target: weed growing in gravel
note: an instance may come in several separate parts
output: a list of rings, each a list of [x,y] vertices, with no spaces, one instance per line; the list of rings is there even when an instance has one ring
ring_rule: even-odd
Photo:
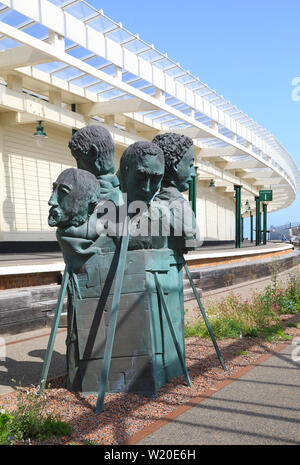
[[[72,431],[72,427],[67,423],[62,421],[59,414],[47,411],[47,396],[46,392],[40,392],[39,387],[33,387],[29,389],[19,388],[17,400],[17,409],[10,413],[1,408],[0,417],[0,445],[7,444],[26,443],[30,444],[32,439],[45,439],[54,436],[68,436]]]
[[[300,277],[299,273],[289,273],[288,282],[284,285],[278,281],[279,264],[275,262],[272,268],[272,275],[271,284],[265,288],[263,293],[253,292],[249,299],[243,300],[241,296],[237,294],[231,294],[218,303],[212,303],[207,307],[207,312],[212,329],[217,339],[228,338],[237,338],[245,336],[257,337],[261,337],[269,341],[277,339],[291,339],[283,331],[279,324],[281,314],[295,314],[300,312]],[[194,335],[208,339],[209,335],[204,322],[201,317],[196,323],[191,326],[186,326],[185,331],[186,338]]]

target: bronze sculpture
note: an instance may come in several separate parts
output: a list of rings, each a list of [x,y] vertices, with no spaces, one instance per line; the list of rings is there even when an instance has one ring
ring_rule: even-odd
[[[66,266],[62,289],[68,284],[68,327],[67,346],[68,388],[86,393],[98,391],[97,412],[102,411],[105,391],[135,392],[146,395],[155,395],[160,387],[173,378],[182,374],[191,386],[185,363],[184,334],[184,313],[182,268],[185,264],[183,253],[194,247],[199,237],[192,210],[180,192],[186,191],[193,172],[194,157],[192,140],[172,134],[158,136],[152,143],[144,141],[134,143],[125,150],[121,158],[118,179],[113,173],[114,166],[113,161],[114,145],[104,128],[91,126],[76,132],[69,143],[72,154],[77,159],[78,168],[65,170],[54,184],[54,191],[50,199],[49,226],[58,226],[57,237],[64,255]],[[51,332],[42,377],[46,376],[54,338]],[[107,227],[106,210],[113,210],[112,220],[118,227]],[[171,231],[170,238],[164,231],[164,222]],[[60,301],[56,318],[56,324],[59,317]]]
[[[88,171],[95,175],[99,182],[101,190],[101,198],[112,200],[117,205],[121,200],[118,177],[114,174],[115,168],[114,163],[115,145],[110,133],[106,128],[98,125],[90,125],[76,131],[70,140],[68,145],[72,155],[76,160],[78,168]]]
[[[189,137],[175,133],[158,134],[153,140],[163,151],[165,159],[165,174],[162,183],[162,187],[156,198],[157,202],[158,201],[170,211],[170,225],[171,227],[168,244],[169,248],[184,251],[190,250],[201,245],[200,236],[194,214],[189,203],[181,193],[189,189],[189,184],[195,174],[193,141]]]

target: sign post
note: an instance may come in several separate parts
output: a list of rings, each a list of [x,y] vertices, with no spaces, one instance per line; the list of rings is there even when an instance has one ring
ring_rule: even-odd
[[[260,190],[259,193],[259,200],[262,202],[266,202],[271,201],[273,200],[272,195],[272,190]]]

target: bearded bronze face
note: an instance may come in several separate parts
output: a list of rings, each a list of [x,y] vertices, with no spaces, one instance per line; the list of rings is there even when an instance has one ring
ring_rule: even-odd
[[[69,168],[62,172],[53,184],[53,191],[48,203],[51,207],[49,212],[48,221],[49,226],[61,228],[66,228],[70,226],[79,226],[87,220],[94,210],[98,202],[100,196],[99,191],[99,184],[95,176],[86,171],[74,168]]]

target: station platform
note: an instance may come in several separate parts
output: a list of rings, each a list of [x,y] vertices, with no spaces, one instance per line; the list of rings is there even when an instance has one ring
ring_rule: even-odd
[[[49,282],[57,282],[58,275],[64,270],[64,261],[60,252],[30,252],[32,253],[0,254],[0,290],[16,287],[24,287],[20,284],[26,285],[26,276],[31,279],[32,285],[37,274],[47,276]],[[236,249],[232,244],[209,246],[203,246],[198,250],[190,252],[185,256],[188,265],[194,267],[213,265],[249,260],[256,260],[259,258],[268,258],[290,253],[294,248],[293,244],[278,242],[269,242],[265,245],[256,246],[249,241],[244,241],[240,249]],[[11,280],[10,287],[7,283]]]
[[[41,252],[37,253],[9,254],[0,254],[0,335],[7,334],[18,334],[22,332],[51,326],[57,303],[61,280],[65,265],[60,252]],[[276,243],[270,242],[265,245],[256,246],[249,241],[244,241],[241,249],[235,249],[233,244],[210,246],[205,246],[198,250],[190,252],[185,256],[196,289],[200,297],[205,293],[240,284],[262,279],[272,275],[274,262],[277,261],[281,272],[292,268],[300,263],[300,251],[288,243]],[[184,297],[186,308],[196,299],[188,277],[183,273]],[[60,322],[60,327],[66,327],[67,322],[66,301]]]

